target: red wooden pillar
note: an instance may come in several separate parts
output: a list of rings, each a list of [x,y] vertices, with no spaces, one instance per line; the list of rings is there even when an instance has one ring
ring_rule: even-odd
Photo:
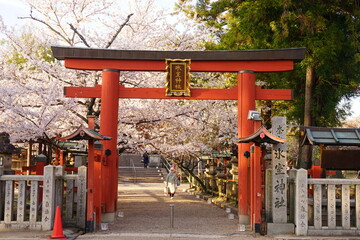
[[[249,110],[255,110],[255,73],[252,71],[246,71],[239,71],[238,74],[238,137],[244,137],[252,134],[254,129],[254,121],[247,119]],[[251,143],[240,143],[238,149],[238,187],[239,197],[238,201],[239,223],[242,224],[250,224],[249,212],[250,200],[249,192],[248,159],[248,158],[243,155],[246,151],[250,152]]]
[[[100,224],[99,223],[101,222],[102,204],[102,197],[104,190],[103,192],[102,185],[102,170],[101,153],[100,156],[96,154],[96,160],[94,163],[94,210],[96,214],[96,223]]]
[[[252,225],[255,226],[255,224],[259,224],[259,228],[260,228],[261,220],[262,198],[263,197],[262,190],[262,171],[261,162],[262,156],[260,144],[255,144],[254,147],[254,151],[253,156],[254,154],[253,173],[253,187],[254,185],[253,194],[253,212],[251,213],[253,218],[252,221]],[[254,132],[260,128],[261,126],[261,121],[254,121]],[[257,229],[258,231],[261,229]]]
[[[256,185],[255,176],[255,164],[256,160],[255,151],[255,144],[252,144],[251,147],[250,152],[251,152],[249,165],[250,165],[249,173],[250,175],[250,179],[249,183],[250,187],[249,195],[250,199],[249,213],[250,219],[250,225],[253,226],[254,226],[254,214],[256,206],[255,205],[255,183]]]
[[[59,150],[59,162],[60,166],[64,166],[65,165],[64,156],[64,151],[63,150]]]
[[[254,185],[254,190],[253,195],[254,193],[253,200],[254,198],[253,207],[253,214],[252,212],[253,220],[253,225],[256,224],[261,224],[261,219],[262,199],[262,181],[261,156],[261,150],[259,145],[255,143],[254,150],[254,162],[253,166],[254,166],[253,172],[254,174],[254,181],[253,179]]]
[[[117,194],[118,176],[118,165],[117,142],[118,108],[119,106],[119,84],[120,70],[114,69],[104,69],[102,73],[101,107],[100,122],[100,134],[111,137],[111,140],[103,141],[103,145],[105,161],[103,167],[104,171],[102,180],[104,184],[103,193],[103,201],[105,204],[105,213],[115,213],[116,211]]]
[[[252,147],[251,151],[250,164],[250,224],[253,228],[258,223],[260,227],[261,219],[262,197],[262,186],[261,188],[262,183],[261,176],[262,178],[261,165],[261,151],[259,144],[253,144]]]

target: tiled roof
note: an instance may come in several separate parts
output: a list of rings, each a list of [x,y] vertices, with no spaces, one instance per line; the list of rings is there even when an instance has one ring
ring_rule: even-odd
[[[130,50],[108,49],[86,48],[56,46],[52,46],[51,49],[55,58],[59,60],[64,60],[65,58],[88,59],[102,59],[125,60],[147,60],[162,61],[169,58],[172,59],[190,59],[194,61],[264,61],[291,60],[297,62],[304,60],[306,48],[271,49],[252,50],[232,51],[221,50],[215,51],[163,51],[141,50]]]
[[[76,130],[76,131],[68,136],[64,137],[61,138],[62,141],[67,140],[105,140],[109,140],[112,138],[110,137],[104,136],[97,132],[92,129],[86,128],[82,125]]]
[[[285,140],[277,137],[271,133],[263,126],[261,126],[257,131],[252,134],[248,136],[239,138],[238,142],[241,143],[247,143],[251,142],[258,143],[270,143],[274,144],[277,143],[281,143],[285,142]]]
[[[315,127],[307,127],[303,126],[301,129],[302,133],[304,136],[302,144],[313,145],[324,145],[345,146],[360,146],[360,128],[337,128]]]

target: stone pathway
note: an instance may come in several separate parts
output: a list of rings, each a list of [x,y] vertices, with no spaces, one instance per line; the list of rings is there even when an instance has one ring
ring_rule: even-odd
[[[244,232],[237,231],[238,227],[238,220],[236,215],[234,219],[229,219],[225,210],[196,197],[184,191],[187,186],[185,184],[179,187],[174,199],[172,201],[168,196],[164,196],[163,188],[163,184],[151,183],[147,183],[131,184],[128,183],[124,184],[119,184],[119,191],[118,210],[122,217],[118,217],[114,223],[109,224],[109,231],[99,231],[95,233],[80,236],[76,239],[174,239],[239,239],[240,236],[245,237]],[[171,226],[171,205],[173,205],[174,211],[174,218],[173,229]],[[260,236],[255,237],[260,239]]]

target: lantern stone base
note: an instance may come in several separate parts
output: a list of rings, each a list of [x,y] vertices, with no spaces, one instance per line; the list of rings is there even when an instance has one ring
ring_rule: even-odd
[[[295,228],[293,223],[267,223],[267,235],[271,236],[273,235],[290,234],[294,234]]]

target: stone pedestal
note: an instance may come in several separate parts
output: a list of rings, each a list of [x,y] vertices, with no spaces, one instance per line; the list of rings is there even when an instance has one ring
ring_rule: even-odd
[[[292,223],[267,223],[267,235],[271,236],[275,235],[279,235],[284,234],[294,233],[295,225]]]

